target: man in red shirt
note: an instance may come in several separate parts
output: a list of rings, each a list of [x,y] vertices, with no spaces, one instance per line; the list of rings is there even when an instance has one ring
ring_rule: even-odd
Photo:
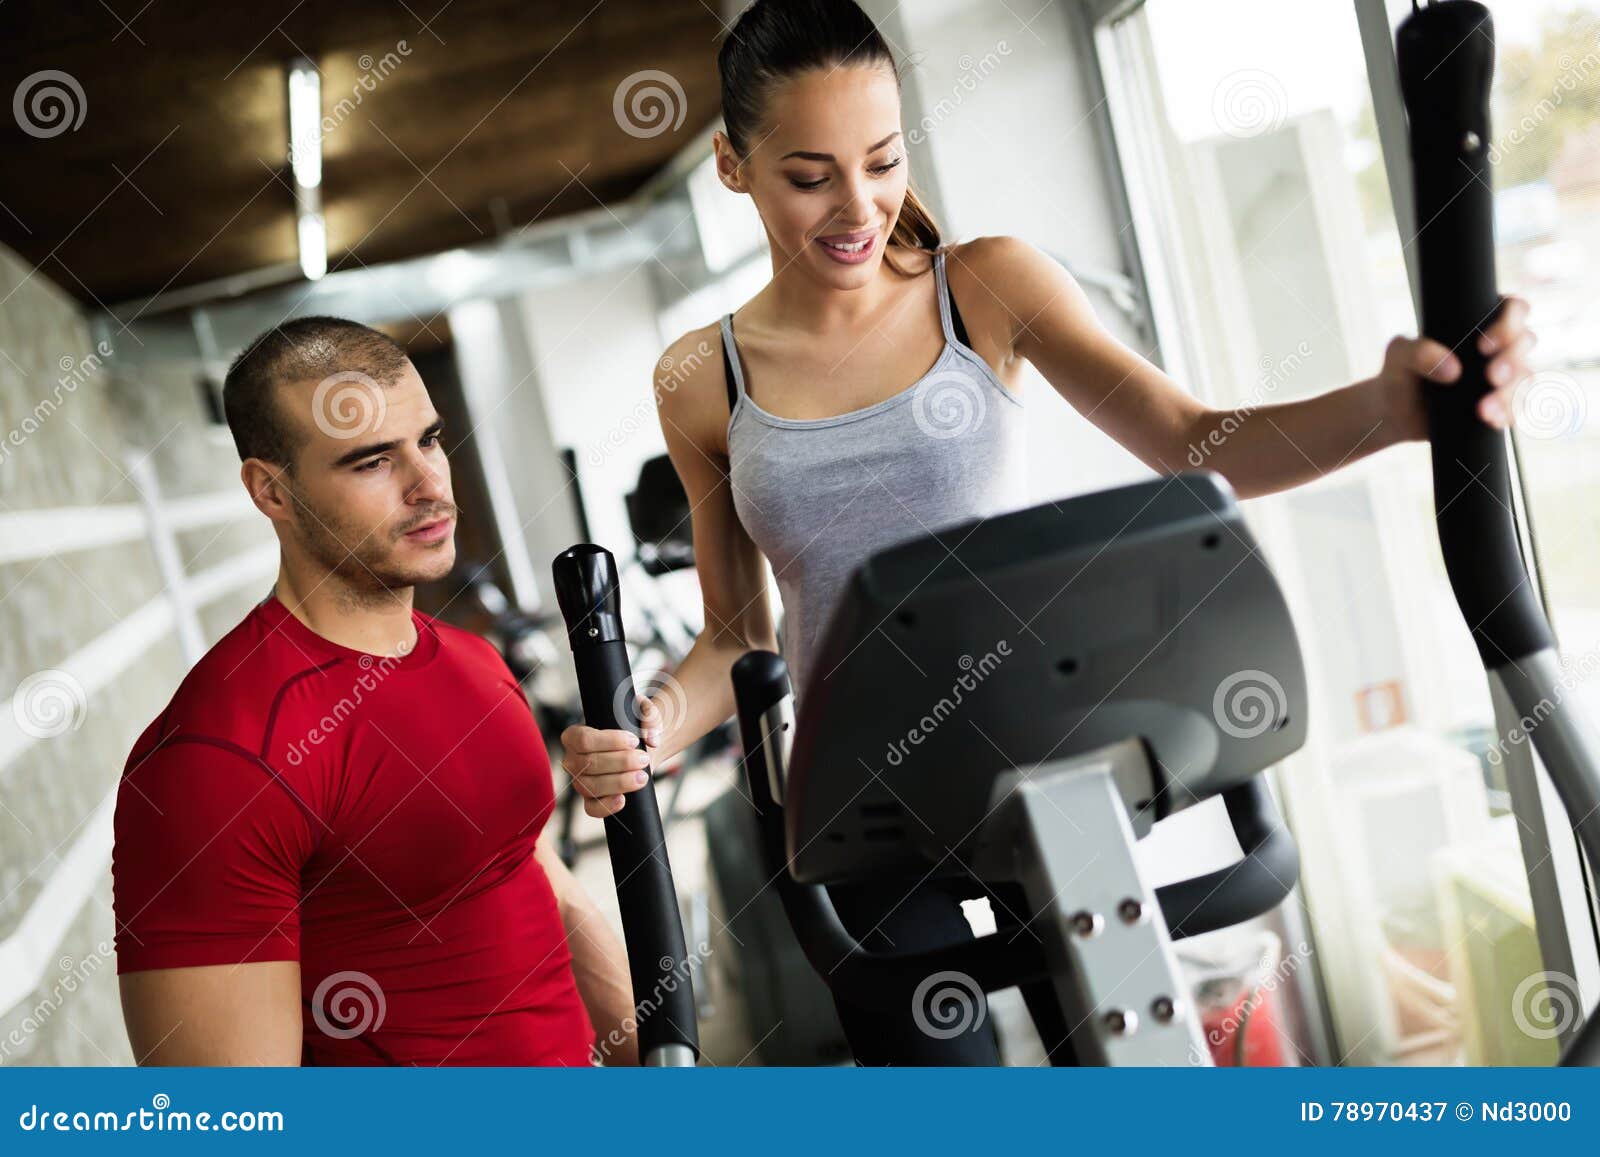
[[[223,396],[247,491],[278,534],[282,559],[275,589],[197,663],[129,756],[117,797],[113,867],[118,964],[129,1041],[142,1064],[590,1064],[598,1029],[607,1063],[635,1063],[631,991],[623,948],[540,834],[554,805],[547,752],[521,689],[489,643],[413,610],[413,586],[452,570],[456,514],[438,415],[416,370],[393,340],[354,322],[310,317],[278,326],[253,342],[229,368]]]

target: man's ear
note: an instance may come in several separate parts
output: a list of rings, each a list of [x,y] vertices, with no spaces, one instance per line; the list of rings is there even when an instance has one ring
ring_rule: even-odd
[[[249,458],[242,463],[240,477],[254,505],[267,517],[275,521],[288,521],[292,514],[292,501],[286,484],[283,479],[284,467],[258,458]]]

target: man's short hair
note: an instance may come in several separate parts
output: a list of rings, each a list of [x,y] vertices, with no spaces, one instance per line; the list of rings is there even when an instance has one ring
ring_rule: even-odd
[[[241,461],[254,457],[289,467],[297,449],[295,427],[277,401],[278,387],[298,381],[319,381],[339,373],[356,371],[387,387],[397,379],[407,359],[406,351],[388,335],[351,320],[326,316],[312,316],[287,321],[257,336],[233,361],[224,380],[223,400],[226,419]]]

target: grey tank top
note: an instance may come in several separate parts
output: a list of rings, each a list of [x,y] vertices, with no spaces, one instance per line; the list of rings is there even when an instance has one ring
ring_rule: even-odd
[[[800,420],[771,415],[748,396],[729,314],[720,319],[725,358],[732,375],[728,444],[733,503],[745,529],[773,567],[784,610],[784,650],[797,700],[813,678],[827,678],[830,672],[810,670],[833,611],[854,569],[881,549],[969,520],[1014,510],[1025,504],[1025,451],[1023,405],[967,343],[947,287],[944,250],[934,256],[935,281],[945,345],[929,371],[905,389],[876,404],[828,418]]]

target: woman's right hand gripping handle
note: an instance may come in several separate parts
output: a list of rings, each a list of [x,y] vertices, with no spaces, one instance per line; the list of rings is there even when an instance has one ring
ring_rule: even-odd
[[[654,751],[660,744],[662,718],[660,708],[646,696],[638,696],[638,709],[643,739],[625,730],[600,730],[579,723],[568,727],[561,733],[562,765],[583,801],[585,812],[592,817],[604,818],[623,808],[625,794],[640,790],[649,780]]]

